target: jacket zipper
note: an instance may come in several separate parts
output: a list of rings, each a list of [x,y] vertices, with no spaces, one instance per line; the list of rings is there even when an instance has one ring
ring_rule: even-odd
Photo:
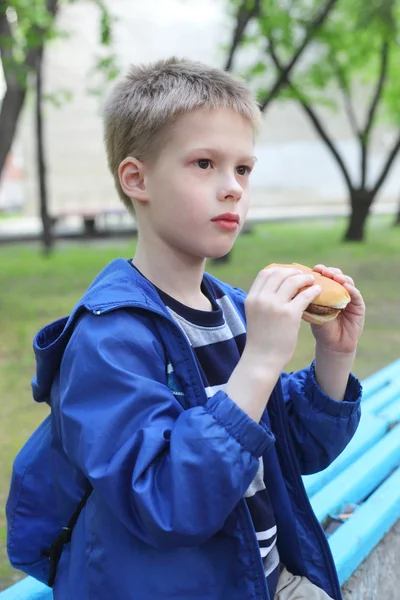
[[[278,391],[279,398],[278,407],[279,424],[284,433],[284,437],[287,441],[289,451],[288,454],[290,466],[299,490],[302,501],[307,514],[320,542],[320,546],[325,559],[325,563],[329,568],[330,580],[333,588],[337,594],[337,600],[342,600],[342,595],[340,585],[337,578],[335,565],[330,551],[327,551],[327,539],[319,523],[316,518],[307,495],[300,473],[293,460],[293,449],[291,445],[290,434],[287,428],[287,424],[281,412],[284,401],[280,388]]]

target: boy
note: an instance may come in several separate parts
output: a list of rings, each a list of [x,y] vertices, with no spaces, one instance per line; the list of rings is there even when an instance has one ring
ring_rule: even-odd
[[[245,220],[249,204],[249,176],[254,164],[253,139],[260,122],[260,112],[244,85],[233,76],[201,64],[174,58],[144,67],[134,67],[116,84],[105,106],[105,140],[109,164],[121,199],[136,215],[139,242],[133,260],[116,259],[97,276],[61,334],[54,323],[41,332],[35,342],[38,366],[34,389],[36,400],[50,394],[53,420],[53,466],[64,520],[68,520],[88,485],[94,487],[72,533],[71,543],[64,548],[54,586],[54,599],[177,600],[340,599],[341,592],[328,544],[309,504],[300,476],[323,469],[342,451],[355,432],[360,416],[360,384],[350,373],[364,318],[364,303],[352,280],[338,270],[319,265],[314,269],[344,284],[352,300],[339,319],[312,330],[316,340],[316,358],[311,367],[294,374],[281,374],[294,352],[303,311],[320,292],[312,277],[294,269],[275,268],[258,273],[248,295],[204,273],[206,257],[220,257],[230,251]],[[75,491],[63,483],[63,473],[74,470]],[[55,344],[66,348],[58,359]]]

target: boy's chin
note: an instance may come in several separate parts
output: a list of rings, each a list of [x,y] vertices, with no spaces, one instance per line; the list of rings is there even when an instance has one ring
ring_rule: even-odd
[[[212,252],[208,253],[207,257],[206,258],[214,260],[222,260],[228,256],[233,247],[233,245],[228,249],[226,249]]]
[[[207,251],[206,258],[209,259],[217,260],[226,258],[229,253],[230,253],[234,246],[236,241],[236,236],[235,239],[226,240],[220,240],[219,243],[209,244]]]

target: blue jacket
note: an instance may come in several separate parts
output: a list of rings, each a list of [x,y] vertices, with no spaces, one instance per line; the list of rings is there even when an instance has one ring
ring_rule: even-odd
[[[343,403],[328,398],[317,386],[312,366],[297,373],[283,374],[276,385],[260,424],[249,418],[222,390],[207,400],[191,347],[159,299],[154,287],[123,259],[116,259],[98,275],[60,332],[59,322],[46,326],[34,340],[38,372],[33,381],[34,398],[52,405],[52,467],[57,484],[61,517],[67,523],[89,483],[95,488],[80,516],[69,545],[64,549],[54,588],[55,600],[192,600],[269,600],[257,539],[243,495],[257,472],[259,457],[264,457],[265,480],[275,512],[281,560],[292,573],[305,575],[336,600],[342,596],[328,543],[308,501],[300,476],[324,469],[339,455],[355,433],[359,420],[361,387],[351,375]],[[244,292],[218,281],[245,321]],[[177,389],[171,391],[167,366],[169,362],[173,365]],[[74,485],[64,483],[72,468]]]

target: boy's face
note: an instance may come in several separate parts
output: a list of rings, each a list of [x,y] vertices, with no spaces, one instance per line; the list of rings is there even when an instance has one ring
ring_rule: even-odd
[[[166,142],[156,161],[151,165],[145,165],[145,186],[148,198],[145,203],[146,219],[146,235],[156,236],[171,248],[192,258],[221,257],[230,251],[244,223],[249,207],[249,175],[254,166],[253,145],[254,132],[251,123],[232,110],[224,109],[213,110],[199,109],[180,116],[167,133]],[[222,215],[228,213],[228,220],[217,219]]]

